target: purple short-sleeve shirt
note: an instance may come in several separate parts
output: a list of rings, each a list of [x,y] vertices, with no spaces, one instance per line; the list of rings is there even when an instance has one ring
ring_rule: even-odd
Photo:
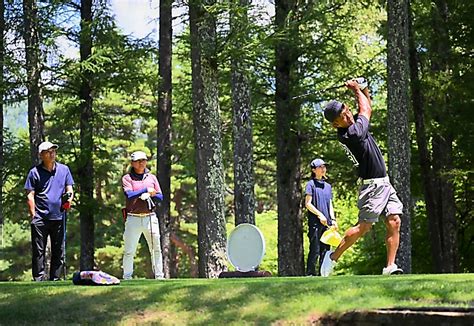
[[[32,222],[39,220],[61,220],[65,212],[61,212],[61,197],[64,193],[66,189],[66,186],[72,186],[74,183],[70,170],[66,165],[56,162],[55,167],[52,171],[49,171],[40,164],[34,167],[29,172],[25,184],[24,189],[28,191],[34,191],[35,207],[35,215]]]

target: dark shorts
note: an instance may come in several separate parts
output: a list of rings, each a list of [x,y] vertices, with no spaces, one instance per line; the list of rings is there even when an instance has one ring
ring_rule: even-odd
[[[359,222],[369,222],[373,223],[377,222],[380,215],[384,215],[386,217],[390,215],[403,215],[403,205],[397,195],[395,190],[388,180],[387,182],[376,183],[368,185],[362,185],[359,190],[358,206],[359,210]]]

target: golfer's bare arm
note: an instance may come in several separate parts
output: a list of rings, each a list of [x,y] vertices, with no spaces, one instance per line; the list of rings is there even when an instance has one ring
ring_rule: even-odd
[[[367,86],[366,88],[362,90],[362,92],[366,97],[369,103],[370,109],[371,107],[371,98],[370,94],[369,89]]]
[[[35,201],[34,197],[35,193],[33,190],[27,190],[27,202],[29,214],[31,218],[33,218],[35,214]]]
[[[350,89],[353,90],[356,97],[357,102],[359,111],[358,114],[364,116],[370,121],[371,116],[372,112],[370,94],[367,86],[362,92],[359,87],[358,83],[354,80],[350,80],[346,82],[346,86]]]
[[[323,225],[327,225],[327,219],[312,203],[312,196],[310,195],[306,195],[305,200],[305,206],[309,211],[317,216],[320,220]]]

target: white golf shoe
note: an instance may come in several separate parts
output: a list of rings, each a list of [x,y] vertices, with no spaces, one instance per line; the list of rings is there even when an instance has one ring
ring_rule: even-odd
[[[328,251],[327,251],[324,257],[323,261],[321,265],[321,276],[324,277],[328,277],[333,271],[333,269],[336,263],[336,261],[333,261],[330,257],[330,255],[334,252],[330,250]]]
[[[385,267],[382,271],[382,275],[394,275],[403,274],[403,270],[396,265],[397,264],[392,264],[392,265]]]

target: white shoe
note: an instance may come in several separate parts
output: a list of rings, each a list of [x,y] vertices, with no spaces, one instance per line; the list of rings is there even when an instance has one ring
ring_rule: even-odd
[[[333,271],[336,261],[335,261],[330,258],[330,255],[334,252],[330,250],[328,251],[327,251],[324,257],[323,261],[321,265],[321,276],[324,277],[328,277]]]
[[[394,275],[403,274],[403,270],[396,265],[397,264],[392,264],[392,265],[385,267],[382,271],[382,275]]]

